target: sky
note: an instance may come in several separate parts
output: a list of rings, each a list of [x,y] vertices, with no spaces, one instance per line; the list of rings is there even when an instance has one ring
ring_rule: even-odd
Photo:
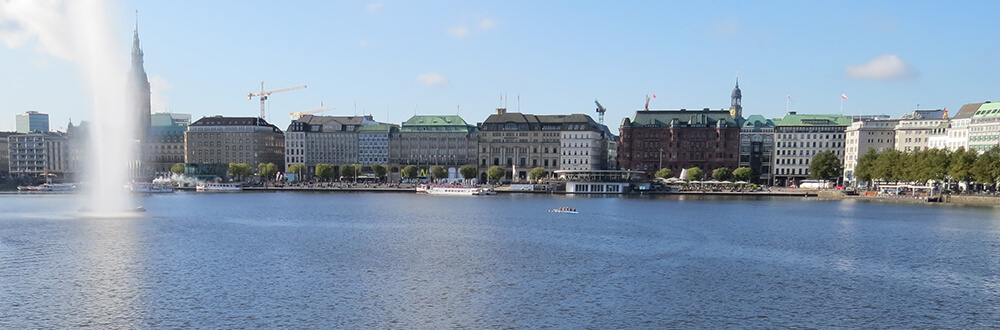
[[[615,132],[624,117],[632,117],[654,93],[649,109],[728,109],[737,74],[742,92],[744,114],[778,118],[790,110],[803,114],[837,114],[875,114],[897,116],[913,110],[946,108],[955,112],[964,104],[1000,99],[995,77],[1000,73],[1000,43],[994,42],[997,29],[987,14],[1000,10],[999,1],[940,2],[930,1],[459,1],[131,1],[89,0],[107,7],[109,23],[126,71],[138,9],[138,30],[153,94],[152,110],[191,114],[194,120],[206,116],[258,116],[260,102],[247,99],[247,93],[270,90],[305,84],[308,88],[272,94],[268,106],[268,120],[284,130],[290,124],[289,113],[324,107],[336,107],[320,115],[371,114],[375,120],[399,124],[414,115],[459,115],[471,124],[484,121],[499,106],[531,115],[585,113],[596,118],[594,99],[608,109],[605,122]],[[70,32],[58,22],[83,14],[67,4],[73,0],[0,0],[0,131],[14,131],[16,114],[31,110],[48,113],[53,131],[95,117],[86,82],[70,51],[60,51],[57,44],[76,37],[46,37]]]

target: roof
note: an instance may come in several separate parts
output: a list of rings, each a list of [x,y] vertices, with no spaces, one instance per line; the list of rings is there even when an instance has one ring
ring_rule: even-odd
[[[170,114],[166,113],[158,113],[154,114],[151,114],[150,119],[151,123],[150,127],[164,127],[177,126],[173,118]]]
[[[375,123],[371,116],[326,116],[304,115],[294,121],[301,122],[311,125],[327,125],[331,123],[336,123],[347,126],[354,125],[352,126],[369,125]]]
[[[1000,117],[1000,103],[983,103],[975,113],[974,112],[973,118]]]
[[[637,111],[631,121],[627,118],[623,121],[622,127],[669,127],[673,126],[690,127],[705,127],[709,126],[738,127],[738,123],[732,116],[728,110],[710,110],[706,108],[701,110],[690,110],[685,109],[675,110],[663,110]]]
[[[970,103],[962,106],[959,112],[951,119],[961,119],[972,118],[974,114],[978,111],[981,106],[988,103]]]
[[[935,110],[916,110],[910,113],[907,113],[902,116],[902,119],[909,120],[924,120],[943,119],[947,111],[943,109],[937,109]]]
[[[842,115],[820,114],[804,114],[802,115],[792,112],[774,122],[775,126],[848,126],[852,123],[851,119]]]
[[[476,130],[475,126],[470,125],[463,119],[456,115],[415,115],[401,125],[399,132],[471,132]]]
[[[225,117],[217,115],[218,116],[204,117],[193,123],[189,126],[263,126],[272,127],[275,129],[279,129],[273,125],[270,124],[263,119],[258,117]]]
[[[567,124],[586,125],[586,130],[597,131],[604,131],[603,126],[592,119],[589,115],[581,114],[557,115],[538,115],[510,112],[490,115],[480,126],[489,129],[498,125],[517,124],[519,130],[547,130],[549,129],[572,130],[563,125]],[[580,130],[581,127],[575,126],[574,130]]]
[[[399,129],[395,125],[385,124],[378,124],[376,125],[366,125],[360,126],[359,131],[362,132],[380,132],[389,133],[393,131]]]
[[[748,127],[746,128],[755,127],[775,127],[775,122],[760,115],[752,115],[744,120],[742,127]]]

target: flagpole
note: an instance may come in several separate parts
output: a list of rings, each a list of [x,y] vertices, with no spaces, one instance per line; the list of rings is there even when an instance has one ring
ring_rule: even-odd
[[[844,99],[842,96],[840,103],[840,115],[844,114],[843,113],[843,107]]]
[[[789,111],[789,107],[791,99],[790,94],[789,94],[786,100],[786,113],[790,112]]]

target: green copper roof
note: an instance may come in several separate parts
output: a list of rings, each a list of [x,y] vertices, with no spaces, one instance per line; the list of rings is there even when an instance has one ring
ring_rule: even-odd
[[[691,126],[714,127],[720,125],[723,127],[736,127],[739,125],[730,114],[728,110],[689,110],[684,109],[680,110],[661,110],[637,111],[630,123],[626,124],[632,127],[670,127],[675,125],[685,127]]]
[[[832,115],[822,114],[810,115],[788,114],[782,118],[775,120],[774,125],[777,126],[849,126],[852,122],[850,118],[840,115]]]
[[[743,123],[743,127],[757,127],[758,125],[761,127],[769,127],[773,128],[776,124],[771,120],[766,118],[761,115],[752,115],[745,119]]]
[[[473,131],[475,128],[467,124],[465,120],[458,116],[434,116],[418,115],[412,117],[401,125],[400,132],[466,132]]]
[[[1000,117],[1000,103],[983,103],[979,108],[972,117],[975,118],[996,117]]]
[[[363,125],[359,127],[359,132],[383,132],[387,133],[391,132],[394,126],[386,124],[379,124],[377,125]]]

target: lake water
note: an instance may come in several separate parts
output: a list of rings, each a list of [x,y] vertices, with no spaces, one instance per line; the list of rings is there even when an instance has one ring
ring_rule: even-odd
[[[449,197],[394,193],[252,193],[218,194],[177,193],[140,198],[148,213],[136,219],[79,219],[75,196],[0,196],[0,328],[242,328],[246,327],[343,328],[831,328],[979,328],[1000,326],[1000,212],[994,209],[872,203],[791,198],[730,199],[540,196]],[[579,209],[579,215],[547,213],[560,205]]]

